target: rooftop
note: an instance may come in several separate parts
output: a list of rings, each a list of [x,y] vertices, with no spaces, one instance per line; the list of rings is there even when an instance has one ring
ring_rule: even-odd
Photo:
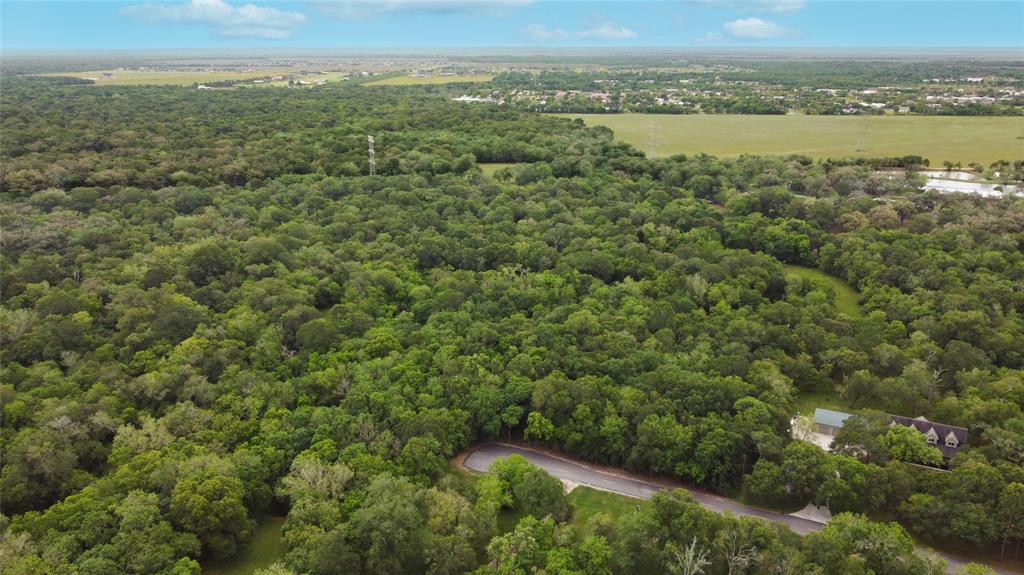
[[[845,422],[852,415],[850,414],[844,413],[816,407],[814,415],[814,423],[837,427],[842,427]]]

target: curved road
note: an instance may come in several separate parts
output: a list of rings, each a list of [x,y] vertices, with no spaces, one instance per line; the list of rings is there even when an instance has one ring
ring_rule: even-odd
[[[737,516],[757,517],[771,521],[785,524],[798,534],[802,535],[822,529],[823,524],[792,516],[749,506],[678,483],[652,480],[617,470],[613,471],[563,457],[525,447],[499,443],[486,443],[471,451],[465,459],[464,466],[475,471],[487,472],[494,461],[512,454],[519,454],[557,478],[596,489],[648,500],[659,490],[673,488],[684,488],[703,506],[718,513],[728,511]],[[936,551],[934,552],[949,562],[951,573],[967,562],[963,559]],[[1017,575],[1023,572],[994,567],[997,573],[1004,575]]]

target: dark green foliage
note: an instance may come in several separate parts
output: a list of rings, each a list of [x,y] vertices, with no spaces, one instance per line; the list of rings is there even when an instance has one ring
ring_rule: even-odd
[[[451,477],[445,461],[477,439],[522,437],[596,462],[682,478],[728,494],[745,482],[759,497],[779,497],[780,476],[794,496],[847,512],[894,511],[908,526],[931,516],[952,527],[940,537],[984,545],[1019,541],[1023,386],[1022,202],[923,195],[894,183],[902,198],[880,210],[870,168],[798,158],[646,158],[600,130],[569,121],[455,104],[431,93],[351,89],[239,91],[205,94],[174,88],[122,88],[5,81],[0,332],[4,513],[3,556],[25,573],[195,573],[197,559],[231,553],[247,543],[254,518],[271,508],[287,509],[288,567],[302,573],[458,573],[484,565],[623,573],[664,572],[671,553],[694,541],[718,555],[755,545],[765,572],[793,550],[823,572],[854,572],[847,540],[875,527],[856,524],[805,547],[768,526],[739,525],[701,511],[679,494],[660,495],[652,509],[588,533],[575,533],[559,481],[515,460],[470,487]],[[945,475],[900,463],[871,421],[852,429],[839,457],[788,440],[796,393],[839,388],[859,404],[970,427],[971,441]],[[817,267],[849,281],[862,295],[865,318],[837,313],[827,285],[786,275],[780,260]],[[496,537],[496,515],[502,506],[529,515],[514,531]],[[365,134],[377,134],[379,176],[365,177]],[[485,177],[474,163],[520,162],[504,180]],[[891,567],[888,558],[864,558],[870,568]],[[903,537],[883,529],[904,557]]]

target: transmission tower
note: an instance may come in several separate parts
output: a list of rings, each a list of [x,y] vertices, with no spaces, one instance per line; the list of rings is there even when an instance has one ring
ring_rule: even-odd
[[[369,171],[369,175],[375,175],[375,160],[374,141],[374,137],[371,135],[367,136],[368,140],[368,153]]]

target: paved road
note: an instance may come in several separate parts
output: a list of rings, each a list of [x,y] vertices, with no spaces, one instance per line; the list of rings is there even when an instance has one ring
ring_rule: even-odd
[[[557,478],[601,490],[649,500],[658,490],[676,487],[687,489],[702,506],[720,513],[730,511],[733,515],[755,517],[786,524],[795,532],[802,535],[822,529],[822,524],[808,520],[744,505],[737,502],[680,484],[657,482],[623,472],[612,472],[577,461],[523,447],[496,443],[487,443],[474,450],[466,457],[464,464],[467,468],[477,471],[486,472],[495,460],[513,454],[519,454]],[[963,559],[941,553],[939,554],[950,563],[949,574],[966,563]],[[997,572],[1003,575],[1018,575],[1023,572],[997,568]]]

